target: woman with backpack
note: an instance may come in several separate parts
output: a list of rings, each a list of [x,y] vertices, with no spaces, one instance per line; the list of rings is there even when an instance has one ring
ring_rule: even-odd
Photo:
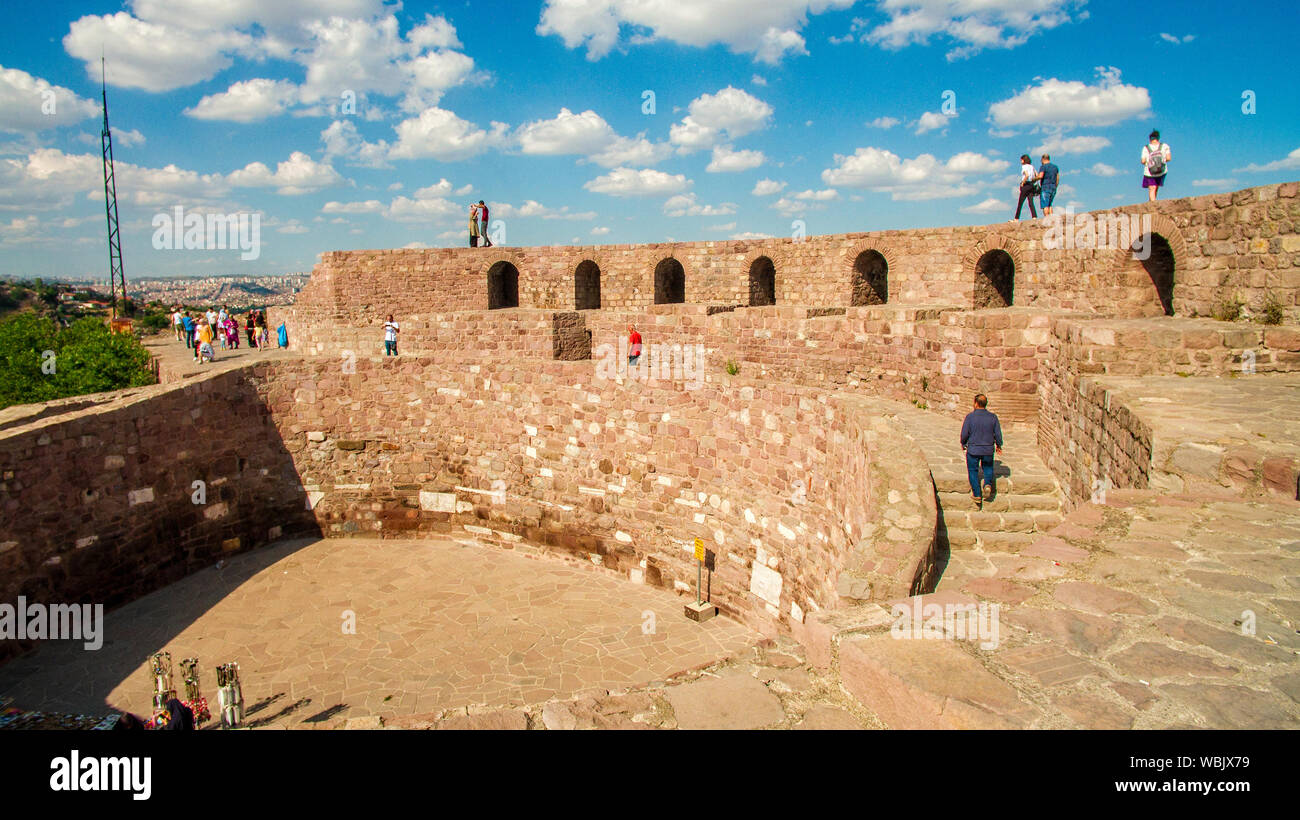
[[[1020,219],[1023,206],[1028,201],[1031,219],[1038,219],[1034,204],[1034,196],[1038,194],[1041,189],[1037,180],[1039,175],[1027,154],[1022,154],[1020,160],[1021,160],[1019,196],[1015,217],[1010,221],[1016,221]]]
[[[1149,191],[1149,201],[1156,201],[1159,188],[1163,185],[1167,171],[1168,164],[1171,160],[1171,152],[1169,146],[1160,140],[1160,134],[1158,130],[1153,130],[1149,136],[1149,143],[1143,147],[1141,155],[1141,162],[1144,168],[1143,187]]]

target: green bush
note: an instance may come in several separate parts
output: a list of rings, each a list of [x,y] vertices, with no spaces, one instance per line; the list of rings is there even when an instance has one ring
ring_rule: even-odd
[[[171,318],[169,314],[163,313],[149,313],[137,322],[136,325],[143,329],[155,332],[169,328],[171,324]]]
[[[150,365],[150,354],[133,335],[114,333],[98,318],[84,318],[62,330],[53,320],[25,312],[0,321],[0,407],[151,384],[155,381]]]
[[[728,360],[726,364],[726,371],[729,375],[734,376],[738,374],[740,370],[739,366],[734,360]]]

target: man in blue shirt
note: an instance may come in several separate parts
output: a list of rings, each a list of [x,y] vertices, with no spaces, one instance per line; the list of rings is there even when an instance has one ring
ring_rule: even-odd
[[[983,501],[991,501],[994,494],[994,454],[1002,452],[1003,437],[998,417],[987,410],[987,397],[983,394],[977,394],[974,399],[974,410],[964,418],[960,440],[966,455],[969,481],[973,494],[974,509],[981,509]],[[983,472],[983,489],[981,494],[980,476]]]
[[[1040,203],[1045,217],[1052,213],[1052,205],[1057,188],[1059,177],[1059,168],[1050,162],[1049,155],[1043,154],[1038,177],[1041,182]]]

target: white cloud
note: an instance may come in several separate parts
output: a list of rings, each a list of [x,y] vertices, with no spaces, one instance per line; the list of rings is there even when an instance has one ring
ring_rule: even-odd
[[[321,209],[323,213],[345,213],[350,214],[373,213],[381,213],[385,208],[379,200],[369,200],[362,202],[353,202],[345,203],[334,201],[327,202]]]
[[[758,232],[741,232],[730,236],[729,239],[734,240],[751,240],[770,239],[774,238],[772,235]]]
[[[1110,139],[1099,136],[1088,136],[1064,137],[1056,134],[1045,139],[1045,141],[1031,152],[1031,157],[1037,157],[1045,153],[1054,156],[1061,154],[1080,154],[1093,153],[1108,147],[1112,144]]]
[[[1094,86],[1078,81],[1064,81],[1053,78],[1028,87],[1011,98],[992,104],[989,110],[991,121],[1001,127],[1030,125],[1063,128],[1082,126],[1108,126],[1130,118],[1149,116],[1151,103],[1147,89],[1121,83],[1119,69],[1097,67],[1098,81]]]
[[[214,120],[223,120],[247,123],[278,115],[297,99],[297,88],[292,82],[259,78],[232,84],[225,92],[204,96],[195,106],[184,111],[186,115],[199,119]]]
[[[78,97],[74,92],[18,69],[0,67],[0,131],[19,133],[32,133],[52,128],[74,124],[100,114],[99,104],[93,100]]]
[[[823,171],[821,179],[829,185],[864,189],[890,193],[893,200],[923,200],[969,196],[979,192],[980,184],[968,178],[985,176],[1007,170],[1011,163],[971,152],[961,152],[942,162],[930,154],[923,154],[911,159],[903,159],[888,150],[868,147],[857,149],[853,155],[835,155],[836,166]]]
[[[291,219],[282,226],[276,228],[277,233],[292,234],[303,234],[308,233],[310,229],[295,219]]]
[[[900,119],[889,116],[882,116],[874,119],[865,124],[869,127],[887,129],[893,128],[901,123]]]
[[[767,83],[766,79],[760,75],[754,74],[751,79],[751,84],[761,87],[765,87]]]
[[[995,198],[988,198],[977,204],[959,208],[962,213],[982,214],[987,214],[1006,211],[1008,207],[1006,203]]]
[[[933,35],[943,35],[959,44],[945,55],[951,61],[968,57],[986,48],[1013,48],[1022,44],[1035,34],[1087,16],[1087,11],[1072,17],[1074,10],[1082,6],[1085,0],[879,0],[879,7],[890,19],[866,33],[865,41],[891,49],[899,49],[912,44],[925,44]]]
[[[305,153],[294,151],[287,161],[278,163],[276,171],[272,173],[266,165],[260,162],[251,163],[244,168],[233,172],[226,178],[233,187],[274,187],[279,194],[290,195],[309,193],[340,184],[344,181],[334,168],[327,164],[318,163]]]
[[[1253,163],[1242,168],[1233,169],[1233,173],[1250,172],[1264,172],[1284,170],[1300,170],[1300,147],[1289,153],[1285,158],[1261,165]]]
[[[1164,41],[1176,44],[1191,42],[1195,37],[1195,35],[1186,35],[1181,38],[1175,35],[1163,32],[1159,35]]]
[[[504,142],[507,126],[502,123],[493,123],[493,131],[489,133],[462,119],[450,111],[435,107],[427,109],[417,117],[404,120],[395,127],[398,140],[389,153],[390,158],[432,158],[444,161],[452,161],[469,158]]]
[[[714,173],[727,172],[738,172],[752,169],[761,166],[765,161],[765,156],[761,151],[753,150],[746,150],[736,151],[725,145],[718,145],[713,148],[711,163],[706,167],[706,172]]]
[[[798,200],[822,202],[838,199],[839,195],[835,189],[813,190],[812,189],[793,194],[794,198]]]
[[[948,115],[938,112],[924,112],[917,123],[915,134],[919,135],[928,131],[943,128],[947,126],[950,119],[955,118],[955,115]]]
[[[565,107],[553,119],[529,122],[516,129],[515,135],[522,153],[532,155],[582,155],[605,167],[628,165],[653,165],[671,154],[671,146],[664,143],[652,144],[642,136],[635,138],[622,137],[599,115],[591,109],[576,115]]]
[[[518,207],[504,202],[494,207],[493,214],[505,218],[525,218],[530,217],[551,220],[568,220],[587,221],[595,219],[597,215],[595,211],[577,212],[572,212],[568,206],[564,206],[558,209],[551,208],[533,200],[528,200]]]
[[[327,161],[335,157],[343,157],[350,165],[373,168],[385,168],[390,167],[387,162],[390,147],[387,141],[382,140],[372,143],[361,137],[353,120],[337,120],[319,134],[324,148],[324,157]]]
[[[670,140],[683,153],[713,147],[725,134],[728,139],[736,139],[767,126],[773,114],[773,108],[765,102],[742,90],[729,86],[713,94],[704,94],[689,103],[687,116],[670,128]]]
[[[547,0],[536,30],[539,35],[558,35],[569,49],[586,47],[588,60],[600,59],[620,44],[621,26],[628,26],[634,32],[628,43],[640,44],[663,40],[698,47],[723,44],[736,53],[753,54],[756,61],[775,64],[788,54],[806,54],[805,41],[799,31],[806,23],[807,15],[851,6],[855,0],[767,0],[759,4],[746,0],[694,0],[688,3],[635,0]]]
[[[589,234],[596,236],[601,236],[610,234],[611,229],[607,227],[601,226],[593,227]]]
[[[733,221],[728,223],[710,226],[705,229],[711,232],[720,232],[733,231],[736,227],[737,223]]]
[[[1192,181],[1193,187],[1208,187],[1222,189],[1228,189],[1236,184],[1235,178],[1221,178],[1219,179],[1197,179]]]
[[[584,183],[584,189],[613,196],[658,196],[682,192],[692,184],[683,174],[672,175],[651,169],[636,170],[627,168],[615,168],[607,174]]]
[[[736,206],[732,203],[723,203],[717,206],[699,204],[695,193],[688,193],[673,196],[664,203],[663,210],[666,215],[672,217],[695,216],[722,216],[734,214]]]
[[[1105,163],[1099,162],[1090,167],[1089,172],[1095,175],[1103,177],[1113,177],[1119,174],[1119,170]]]
[[[252,39],[247,35],[232,31],[190,30],[180,26],[146,22],[123,11],[112,15],[82,17],[72,23],[63,43],[66,53],[84,62],[88,77],[100,80],[100,55],[107,57],[106,73],[109,83],[121,87],[138,88],[153,92],[167,91],[207,80],[231,65],[230,52],[251,47]]]
[[[769,179],[762,179],[757,182],[751,192],[752,196],[768,196],[779,192],[785,188],[787,183],[783,182],[779,182]]]

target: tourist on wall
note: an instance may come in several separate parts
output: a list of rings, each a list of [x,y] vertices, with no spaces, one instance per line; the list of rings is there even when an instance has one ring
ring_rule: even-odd
[[[287,325],[283,320],[277,328],[277,344],[279,348],[284,349],[288,348],[288,342]]]
[[[480,232],[483,242],[483,247],[492,247],[493,245],[489,236],[489,210],[483,200],[478,202],[481,228]]]
[[[1040,196],[1040,204],[1044,216],[1050,216],[1052,212],[1052,205],[1057,189],[1060,172],[1058,167],[1051,162],[1049,154],[1043,154],[1041,159],[1042,163],[1039,168],[1037,178],[1041,187]]]
[[[974,409],[965,417],[960,434],[961,445],[966,454],[969,482],[972,489],[974,510],[981,509],[983,501],[992,501],[994,494],[994,454],[1002,452],[1003,437],[998,417],[987,409],[987,396],[978,393],[974,398]],[[984,484],[981,490],[981,472]]]
[[[226,317],[224,325],[222,329],[225,334],[228,348],[235,349],[239,349],[239,341],[238,324],[232,313]]]
[[[1159,130],[1154,130],[1150,133],[1148,144],[1143,147],[1140,160],[1144,170],[1143,187],[1147,189],[1149,194],[1149,201],[1156,201],[1159,188],[1164,184],[1168,164],[1171,160],[1171,151],[1169,145],[1161,142]]]
[[[185,337],[185,342],[188,350],[194,348],[194,342],[196,325],[194,320],[187,311],[183,317],[183,326]]]
[[[394,320],[394,316],[390,314],[383,326],[384,332],[385,356],[397,356],[397,335],[400,331],[399,323]]]
[[[637,366],[642,352],[642,338],[633,325],[629,323],[628,328],[628,363],[629,367]]]
[[[1036,192],[1037,185],[1036,180],[1037,174],[1028,155],[1021,155],[1020,182],[1018,189],[1019,197],[1015,216],[1011,221],[1016,221],[1020,219],[1023,206],[1028,201],[1031,219],[1037,219],[1033,198]]]
[[[256,349],[257,345],[255,317],[254,311],[250,310],[246,317],[245,328],[248,342],[250,349]]]
[[[214,361],[215,355],[212,345],[214,334],[212,325],[204,319],[200,321],[198,329],[198,343],[195,349],[195,361],[202,363]]]
[[[183,340],[184,336],[184,328],[183,317],[178,306],[173,310],[172,317],[172,322],[177,341]]]
[[[265,310],[257,310],[258,345],[259,349],[266,350],[269,346],[269,330]]]
[[[479,206],[471,203],[469,211],[469,241],[470,247],[478,247],[479,227],[478,212]]]

